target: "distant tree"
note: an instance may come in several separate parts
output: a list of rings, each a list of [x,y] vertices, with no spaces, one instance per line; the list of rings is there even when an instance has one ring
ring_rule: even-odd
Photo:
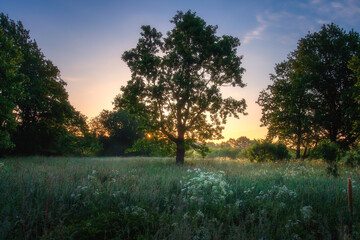
[[[129,148],[139,139],[143,136],[142,132],[139,128],[140,126],[138,121],[125,110],[117,109],[112,111],[104,110],[95,118],[91,122],[91,126],[96,135],[99,139],[103,146],[103,155],[113,155],[111,156],[123,155],[125,154],[125,150]]]
[[[233,148],[237,148],[244,149],[250,146],[254,141],[244,136],[237,138],[236,140],[232,138],[231,138],[226,142]]]
[[[241,66],[241,57],[236,54],[240,42],[238,38],[225,35],[221,37],[216,36],[216,26],[206,25],[205,21],[189,10],[185,14],[179,11],[171,21],[175,25],[173,29],[167,33],[167,37],[163,39],[161,33],[149,26],[142,26],[141,36],[136,47],[123,53],[123,59],[128,65],[132,73],[132,79],[128,81],[127,86],[121,88],[122,94],[118,101],[119,106],[128,108],[131,113],[140,117],[146,128],[151,132],[157,132],[176,144],[176,163],[184,163],[186,139],[195,142],[202,142],[208,139],[219,139],[223,128],[221,124],[230,116],[238,117],[238,114],[243,113],[246,107],[245,100],[236,100],[232,98],[223,99],[220,90],[220,86],[237,86],[244,87],[242,76],[244,70]]]
[[[20,61],[16,55],[13,61],[6,62],[9,65],[13,64],[16,69],[15,73],[22,76],[20,83],[12,77],[8,78],[11,83],[6,85],[6,89],[1,92],[12,92],[16,93],[16,98],[12,97],[13,101],[4,105],[15,117],[17,124],[16,132],[10,136],[15,146],[14,153],[27,155],[36,154],[60,155],[68,151],[69,139],[75,139],[68,135],[72,134],[69,129],[76,126],[71,126],[72,123],[80,124],[83,117],[68,101],[68,95],[65,89],[66,84],[60,77],[60,70],[49,60],[47,60],[35,41],[30,39],[29,31],[24,28],[21,22],[16,23],[3,13],[0,13],[0,26],[2,37],[11,41],[11,45],[19,51]],[[6,51],[7,56],[11,56],[12,50],[3,49],[1,51]],[[11,69],[8,76],[14,75]]]
[[[5,34],[5,29],[0,25],[0,156],[5,151],[15,146],[11,140],[11,133],[16,129],[16,125],[15,116],[13,112],[16,106],[16,100],[21,97],[22,91],[22,86],[23,76],[19,72],[19,66],[22,60],[22,55],[19,48],[14,44],[13,39]]]
[[[270,78],[273,83],[261,92],[257,102],[262,108],[262,119],[261,117],[262,126],[268,126],[267,140],[272,140],[276,138],[290,146],[294,146],[296,150],[296,158],[301,158],[301,148],[307,149],[315,137],[314,134],[314,115],[312,110],[315,105],[314,101],[314,97],[311,91],[309,91],[309,84],[305,76],[301,71],[295,73],[294,66],[294,60],[290,54],[288,61],[286,61],[276,65],[275,70],[275,74],[271,74]],[[305,156],[307,151],[304,151]]]

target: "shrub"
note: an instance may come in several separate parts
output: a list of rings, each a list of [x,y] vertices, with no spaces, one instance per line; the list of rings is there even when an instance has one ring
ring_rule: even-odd
[[[250,161],[261,162],[267,161],[271,161],[284,160],[289,158],[289,154],[288,150],[284,144],[280,143],[272,143],[268,141],[262,141],[264,142],[257,141],[256,143],[250,146],[247,150],[247,156]]]
[[[340,150],[337,144],[333,142],[327,140],[325,141],[321,141],[318,146],[314,149],[312,153],[312,157],[319,158],[323,159],[328,165],[326,170],[329,175],[332,175],[336,177],[339,175],[338,172],[338,168],[337,163],[339,159],[340,155]]]
[[[360,166],[360,149],[358,148],[354,148],[356,149],[352,149],[346,152],[344,156],[341,160],[345,165],[352,167]]]

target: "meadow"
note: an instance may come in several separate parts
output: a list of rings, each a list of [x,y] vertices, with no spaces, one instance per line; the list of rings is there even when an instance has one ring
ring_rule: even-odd
[[[271,163],[252,163],[245,160],[205,160],[187,159],[184,165],[178,166],[173,158],[93,158],[33,157],[29,158],[3,158],[0,163],[0,239],[207,239],[337,239],[360,239],[360,216],[358,207],[360,206],[360,169],[340,168],[340,177],[336,178],[326,175],[324,164],[320,161]],[[354,206],[353,214],[349,213],[347,187],[348,178],[352,179]]]

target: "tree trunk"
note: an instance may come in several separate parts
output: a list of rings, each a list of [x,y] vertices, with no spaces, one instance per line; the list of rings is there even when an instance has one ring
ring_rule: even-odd
[[[296,147],[296,159],[300,159],[301,155],[301,137],[299,136],[297,140]]]
[[[184,163],[185,151],[185,142],[183,138],[182,139],[178,139],[178,141],[176,143],[177,147],[176,158],[176,163],[178,164],[182,164]]]
[[[301,152],[300,145],[297,145],[296,152],[296,159],[300,159],[301,155],[300,157],[300,150]]]

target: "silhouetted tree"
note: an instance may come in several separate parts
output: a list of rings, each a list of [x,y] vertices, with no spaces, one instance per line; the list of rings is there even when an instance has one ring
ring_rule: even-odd
[[[143,134],[141,132],[139,123],[133,116],[129,115],[128,111],[119,109],[112,110],[114,111],[103,110],[100,115],[95,118],[91,121],[91,126],[93,130],[96,134],[100,141],[103,145],[103,149],[102,154],[115,156],[116,155],[124,155],[126,149],[130,148],[135,142],[137,140],[141,138]]]
[[[238,114],[243,113],[246,107],[245,100],[236,100],[232,98],[223,99],[220,90],[220,86],[237,86],[244,87],[242,76],[244,70],[241,66],[241,57],[236,54],[240,42],[238,38],[225,35],[221,37],[216,36],[216,26],[206,25],[205,21],[190,11],[184,13],[179,11],[171,21],[175,26],[164,39],[156,29],[149,26],[143,26],[141,36],[136,47],[123,53],[123,59],[128,65],[132,73],[132,79],[128,81],[127,86],[121,88],[122,94],[118,101],[119,106],[129,109],[130,113],[138,116],[148,131],[160,134],[176,144],[177,149],[176,156],[176,163],[184,163],[186,140],[193,142],[201,142],[207,139],[217,139],[221,137],[222,125],[230,115],[238,118]]]
[[[356,80],[348,66],[350,60],[355,56],[359,56],[360,39],[359,34],[353,30],[347,32],[333,23],[328,25],[323,25],[322,29],[318,32],[310,33],[304,38],[299,41],[297,50],[294,52],[295,66],[295,71],[300,71],[306,74],[306,78],[309,85],[309,89],[312,93],[316,102],[314,109],[314,120],[319,129],[319,133],[323,135],[332,142],[336,142],[343,148],[347,148],[350,144],[354,143],[359,136],[359,131],[353,131],[354,122],[359,121],[360,117],[359,105],[354,96],[357,91],[355,86]]]
[[[305,146],[313,141],[317,141],[322,138],[338,143],[342,148],[346,148],[357,140],[360,131],[354,131],[354,124],[360,120],[359,103],[355,100],[358,90],[355,86],[356,78],[348,65],[352,58],[359,55],[360,38],[358,33],[353,30],[347,33],[335,24],[329,24],[322,27],[321,31],[309,34],[299,41],[297,49],[289,55],[288,60],[275,66],[275,74],[271,75],[272,85],[268,86],[267,90],[261,92],[257,103],[262,107],[263,115],[261,120],[264,126],[269,126],[269,138],[277,137],[281,140],[296,146],[298,158],[300,154],[300,146]]]
[[[309,92],[309,84],[305,76],[300,72],[295,72],[293,64],[294,62],[290,55],[289,60],[276,65],[275,70],[275,74],[271,74],[270,77],[273,83],[261,92],[257,102],[262,108],[262,119],[261,117],[262,126],[268,126],[268,131],[267,138],[271,141],[276,138],[285,143],[296,148],[296,158],[301,158],[301,148],[308,148],[309,146],[315,138],[315,133],[313,108],[315,107],[314,96],[310,90]],[[304,151],[304,155],[307,155],[306,151]]]
[[[16,98],[12,97],[2,108],[7,108],[7,112],[16,116],[12,118],[17,120],[17,127],[16,132],[11,137],[15,145],[14,153],[23,154],[27,155],[32,154],[62,154],[69,151],[68,147],[71,146],[69,139],[73,139],[69,130],[71,128],[80,126],[72,126],[72,124],[80,124],[82,129],[86,129],[84,117],[71,106],[68,100],[68,95],[65,89],[66,84],[60,77],[60,72],[56,66],[49,60],[47,60],[35,41],[30,39],[29,31],[24,28],[21,22],[16,23],[7,16],[1,13],[0,16],[0,26],[2,38],[4,38],[11,42],[12,49],[1,48],[1,51],[6,51],[5,55],[10,58],[14,48],[19,51],[20,61],[16,55],[13,59],[4,59],[9,66],[13,65],[15,70],[8,69],[6,80],[10,82],[5,84],[5,89],[1,89],[2,93],[14,92]],[[15,74],[21,76],[21,80],[17,81],[12,75]],[[84,137],[85,131],[84,131],[76,137]],[[1,94],[3,96],[9,96]]]
[[[16,100],[20,98],[23,91],[22,85],[23,77],[19,72],[19,65],[22,61],[22,55],[19,48],[15,45],[12,38],[5,33],[5,29],[0,25],[0,156],[5,151],[15,146],[11,140],[11,133],[16,129],[16,125],[15,116],[13,112],[16,106]]]

